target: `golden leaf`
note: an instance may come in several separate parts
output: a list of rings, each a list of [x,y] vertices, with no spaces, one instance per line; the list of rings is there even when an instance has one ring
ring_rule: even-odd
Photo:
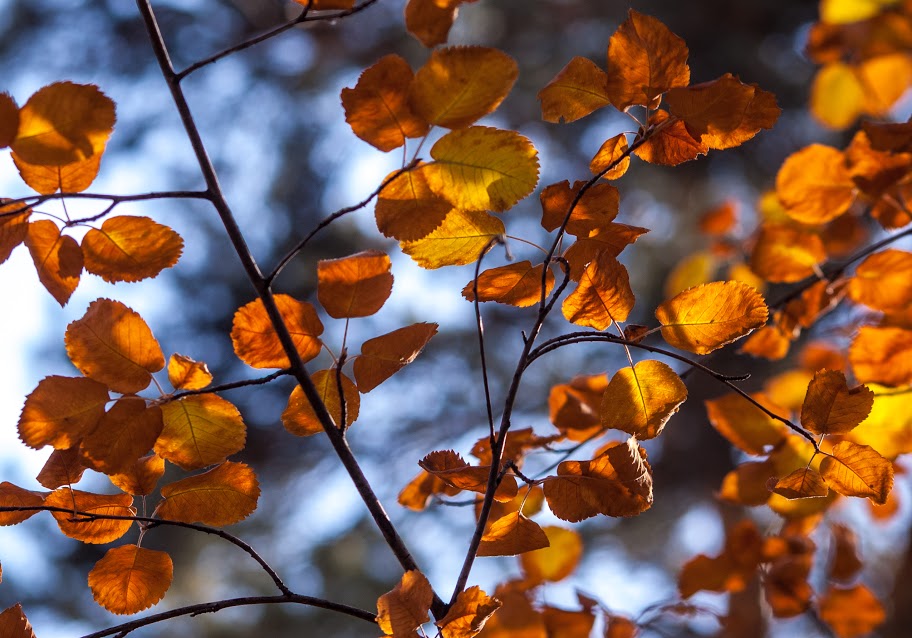
[[[595,63],[585,57],[574,57],[537,95],[541,102],[542,120],[557,123],[562,120],[567,123],[575,121],[611,103],[606,90],[607,77],[604,71]]]
[[[848,496],[866,497],[879,504],[884,504],[893,485],[893,468],[891,463],[871,447],[848,441],[842,441],[834,446],[830,454],[821,461],[820,473],[835,492]]]
[[[580,535],[573,530],[555,526],[547,526],[542,529],[548,538],[549,546],[535,551],[522,554],[519,558],[522,570],[526,577],[531,583],[556,582],[563,580],[575,570],[581,558],[583,550],[583,544]]]
[[[842,152],[834,148],[818,144],[812,144],[790,155],[780,167],[776,180],[776,192],[788,215],[794,220],[807,224],[821,224],[836,218],[848,210],[855,198],[855,187],[848,172]]]
[[[606,252],[601,252],[590,262],[581,275],[578,287],[566,297],[562,305],[562,313],[567,320],[577,325],[588,326],[601,331],[606,329],[616,322],[626,321],[635,301],[629,282],[629,278],[626,268],[614,257]]]
[[[634,367],[626,367],[619,370],[610,381],[601,401],[601,423],[605,428],[618,429],[634,436],[641,440],[653,438],[661,433],[667,421],[687,398],[687,389],[680,377],[666,364],[653,360],[639,361]]]
[[[434,269],[450,265],[464,265],[477,261],[492,239],[506,232],[503,222],[494,216],[482,211],[470,211],[453,209],[447,215],[440,226],[420,240],[400,243],[401,249],[423,268]]]
[[[849,280],[848,296],[854,301],[884,312],[900,311],[912,304],[912,253],[895,249],[887,249],[868,256],[856,268],[854,277]]]
[[[393,276],[390,272],[391,264],[389,257],[383,252],[372,250],[361,252],[344,258],[318,261],[318,299],[325,310],[332,318],[349,318],[370,316],[381,308],[391,293],[393,282]]]
[[[281,416],[283,425],[290,433],[300,436],[308,436],[323,432],[323,427],[300,386],[295,386],[289,398],[288,404]],[[310,377],[331,417],[336,424],[341,423],[342,419],[337,373],[336,369],[316,371]],[[344,374],[340,376],[345,405],[345,427],[349,426],[358,418],[360,406],[360,397],[357,386]]]
[[[105,406],[110,397],[106,386],[90,379],[51,376],[41,380],[36,388],[26,399],[18,424],[19,437],[27,446],[38,449],[48,444],[59,449],[66,449],[78,444],[79,440],[95,426],[104,414]]]
[[[196,361],[189,357],[174,353],[170,358],[168,364],[168,373],[169,381],[175,389],[186,390],[195,390],[204,388],[210,384],[213,378],[206,363]]]
[[[447,41],[449,31],[456,17],[457,11],[456,3],[442,6],[435,0],[408,0],[405,7],[405,22],[408,32],[420,41],[425,47],[432,48]]]
[[[471,638],[479,633],[484,627],[487,621],[502,605],[501,601],[488,595],[476,585],[459,593],[454,603],[449,609],[444,617],[436,623],[440,630],[442,638]]]
[[[398,584],[390,591],[382,595],[377,601],[378,615],[376,619],[377,623],[386,635],[401,636],[411,635],[417,627],[429,620],[428,612],[433,598],[433,591],[426,577],[417,570],[411,570],[404,573]]]
[[[774,492],[788,499],[796,499],[818,497],[825,497],[830,492],[826,482],[820,474],[811,468],[798,468],[785,477],[778,480],[772,490]]]
[[[476,556],[508,556],[520,554],[549,546],[548,538],[540,526],[526,517],[520,512],[513,512],[493,522],[482,538]]]
[[[168,227],[157,223],[146,217],[117,216],[106,220],[100,229],[90,229],[83,239],[82,246],[86,270],[99,276],[107,282],[133,282],[156,276],[164,269],[174,266],[179,259],[183,248],[183,241],[179,235]]]
[[[590,162],[589,169],[594,174],[602,173],[602,178],[608,180],[618,179],[624,175],[630,166],[630,159],[626,134],[622,133],[608,139],[603,143]]]
[[[186,470],[198,469],[222,462],[229,456],[243,449],[246,439],[246,427],[239,411],[231,402],[213,394],[188,395],[178,400],[161,404],[164,427],[154,444],[154,450],[160,456]]]
[[[254,368],[286,368],[291,365],[260,298],[242,307],[235,313],[232,326],[231,337],[235,353],[244,362]],[[319,338],[323,331],[323,325],[312,305],[283,294],[275,294],[274,299],[282,318],[290,332],[296,348],[302,360],[306,362],[317,356],[323,346]]]
[[[819,602],[819,612],[821,620],[828,625],[839,638],[854,638],[869,634],[886,621],[886,612],[882,604],[874,594],[864,585],[859,584],[847,589],[831,586]]]
[[[477,285],[480,302],[493,301],[518,307],[526,307],[539,303],[542,293],[542,279],[544,264],[533,266],[528,260],[482,271],[478,278]],[[475,301],[475,281],[470,281],[462,291],[463,297],[470,301]],[[554,285],[554,273],[549,269],[546,275],[545,296],[549,295]]]
[[[51,512],[61,530],[66,536],[91,544],[104,544],[112,542],[125,535],[133,524],[132,520],[112,519],[93,519],[74,516],[74,511],[89,514],[108,516],[121,516],[126,517],[135,516],[136,512],[132,507],[133,497],[127,494],[106,495],[96,494],[74,490],[68,487],[62,487],[50,493],[45,500],[44,505],[61,508],[71,511]]]
[[[849,360],[857,380],[864,383],[872,382],[894,387],[912,384],[912,331],[897,327],[861,326],[849,349]]]
[[[386,236],[402,241],[415,241],[423,238],[439,227],[453,207],[449,202],[433,193],[428,185],[423,168],[427,164],[420,164],[417,168],[403,173],[391,181],[378,196],[375,213],[378,230]]]
[[[173,578],[173,565],[170,556],[165,552],[147,549],[131,544],[111,549],[97,562],[88,575],[88,583],[96,602],[107,610],[115,614],[134,614],[154,605],[162,599],[170,586]]]
[[[852,430],[868,416],[874,404],[874,393],[862,384],[849,390],[844,373],[838,371],[821,370],[817,372],[808,386],[807,394],[801,409],[801,425],[814,434],[844,434]]]
[[[250,467],[242,463],[226,461],[209,471],[168,484],[161,488],[162,501],[156,509],[155,514],[163,519],[191,523],[197,522],[218,527],[233,524],[244,519],[256,509],[260,489],[255,474]]]
[[[135,396],[126,396],[116,402],[101,418],[96,427],[83,437],[81,447],[86,463],[95,470],[107,474],[115,474],[126,470],[151,449],[162,431],[163,425],[162,410],[157,406],[146,407],[145,400]]]

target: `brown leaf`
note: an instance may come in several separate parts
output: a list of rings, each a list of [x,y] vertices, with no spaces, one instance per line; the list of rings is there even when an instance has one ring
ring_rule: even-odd
[[[344,258],[318,261],[318,299],[325,310],[332,318],[349,318],[370,316],[381,308],[391,293],[394,276],[390,273],[391,263],[387,254],[370,249]]]
[[[161,494],[164,499],[155,510],[155,515],[164,519],[190,523],[200,523],[219,527],[234,524],[250,515],[256,508],[260,490],[256,476],[250,467],[242,463],[227,461],[207,472],[189,477],[161,487]]]
[[[97,562],[88,575],[88,583],[96,602],[107,610],[115,614],[134,614],[156,604],[163,598],[173,579],[173,565],[170,556],[165,552],[143,548],[136,545],[125,545],[109,550],[102,559]]]
[[[834,446],[830,454],[823,459],[820,464],[821,474],[833,490],[847,496],[867,497],[879,504],[884,504],[893,486],[893,465],[871,447],[848,441],[842,441]]]
[[[847,589],[836,587],[830,587],[819,603],[820,618],[828,625],[839,638],[853,638],[867,635],[885,622],[886,618],[886,612],[881,602],[866,586],[860,584]]]
[[[462,490],[466,490],[482,494],[486,494],[488,478],[490,474],[490,466],[469,466],[460,455],[450,450],[432,452],[419,461],[419,465],[426,471],[441,479],[447,484]],[[511,500],[519,493],[514,475],[506,474],[494,494],[495,501],[506,502]]]
[[[501,601],[488,595],[477,586],[473,586],[458,594],[457,598],[444,617],[436,623],[440,630],[442,638],[471,638],[479,633],[484,627],[487,621],[502,605]]]
[[[597,64],[586,58],[574,57],[538,94],[538,98],[541,102],[542,120],[557,123],[562,120],[567,123],[577,120],[611,103],[606,89],[607,77],[605,73]]]
[[[644,137],[648,138],[633,151],[641,159],[650,163],[668,166],[674,166],[695,159],[701,155],[705,155],[709,150],[708,146],[691,135],[683,121],[669,115],[666,111],[659,109],[650,116],[646,130],[639,133],[638,137]]]
[[[17,603],[0,613],[0,634],[5,638],[36,638],[33,630],[22,609],[22,605]]]
[[[411,570],[404,573],[398,584],[390,591],[382,595],[377,601],[378,613],[376,620],[381,629],[386,635],[401,636],[411,635],[422,624],[429,620],[428,612],[433,598],[433,591],[426,577],[417,570]]]
[[[58,449],[66,449],[77,445],[81,438],[94,428],[103,415],[110,397],[105,385],[84,377],[75,378],[56,376],[50,376],[41,380],[36,388],[26,399],[18,424],[19,438],[28,446],[37,449],[49,444]]]
[[[457,14],[458,3],[441,5],[437,0],[408,0],[405,7],[405,22],[408,32],[416,38],[426,47],[432,48],[447,41],[448,34]]]
[[[112,483],[128,494],[145,496],[151,494],[155,489],[165,470],[165,464],[164,459],[156,454],[152,453],[137,460],[123,472],[109,476]]]
[[[38,220],[28,224],[28,228],[25,243],[28,248],[40,280],[42,284],[61,306],[65,305],[78,285],[83,266],[83,254],[76,240],[67,235],[62,235],[55,223],[49,220]]]
[[[589,169],[594,174],[601,174],[602,179],[613,180],[618,179],[624,175],[630,166],[630,156],[628,152],[628,145],[626,134],[621,133],[605,141],[590,162]]]
[[[130,395],[119,399],[101,418],[95,428],[82,439],[81,448],[84,457],[90,467],[106,474],[116,474],[127,470],[142,456],[150,451],[161,433],[164,426],[161,407],[155,406],[147,407],[144,399]]]
[[[826,497],[829,490],[826,482],[820,474],[812,469],[806,468],[799,468],[785,477],[778,480],[773,487],[772,491],[788,499],[795,499],[819,497]]]
[[[874,404],[874,393],[862,384],[849,390],[844,373],[837,371],[822,370],[817,372],[808,386],[807,394],[801,409],[801,425],[814,434],[845,434],[852,430],[868,416]]]
[[[78,515],[74,516],[74,511],[90,514],[112,516],[135,516],[136,512],[132,507],[133,497],[127,494],[106,495],[96,494],[74,490],[68,487],[62,487],[48,494],[44,504],[48,506],[62,508],[73,511],[61,512],[51,512],[61,530],[66,536],[91,544],[104,544],[112,542],[125,535],[133,524],[132,520],[110,519],[96,519],[86,518]]]
[[[364,342],[361,347],[361,354],[354,360],[353,373],[360,392],[365,393],[369,392],[415,359],[429,341],[437,332],[437,323],[419,323],[399,329]]]
[[[232,326],[231,337],[235,353],[242,361],[255,368],[286,368],[291,365],[260,298],[242,307],[235,313]],[[275,294],[274,299],[282,318],[288,328],[298,352],[305,363],[318,355],[322,346],[319,336],[323,333],[323,325],[312,305],[283,294]]]
[[[63,450],[54,450],[48,459],[36,478],[41,485],[48,489],[52,490],[65,485],[72,485],[78,482],[87,468],[82,459],[79,446]]]
[[[548,538],[539,525],[527,518],[521,512],[513,512],[493,522],[488,530],[482,537],[476,556],[508,556],[520,554],[550,546]]]

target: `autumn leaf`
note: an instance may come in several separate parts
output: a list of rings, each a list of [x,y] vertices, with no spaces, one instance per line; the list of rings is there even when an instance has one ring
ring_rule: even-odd
[[[607,55],[607,93],[613,105],[622,111],[633,105],[652,106],[655,98],[672,88],[687,86],[690,80],[690,71],[687,64],[688,50],[683,40],[674,34],[657,19],[637,12],[631,9],[626,20],[610,38]]]
[[[816,233],[784,225],[764,224],[751,254],[750,266],[754,273],[768,281],[776,283],[786,283],[797,282],[815,273],[819,264],[826,260],[827,255],[821,238]]]
[[[19,126],[19,108],[14,98],[7,93],[0,93],[0,148],[4,148],[10,145],[16,138]]]
[[[522,570],[528,580],[535,584],[543,582],[558,582],[568,577],[576,568],[581,558],[583,550],[583,544],[580,535],[573,530],[555,526],[547,526],[542,528],[549,542],[547,547],[531,552],[524,553],[519,557]]]
[[[687,289],[713,281],[718,265],[716,257],[711,253],[704,251],[698,251],[680,261],[667,276],[663,289],[666,297],[672,297]]]
[[[432,48],[447,41],[449,31],[456,17],[457,11],[457,3],[440,6],[436,0],[407,0],[405,8],[405,22],[408,32],[416,38],[426,47]]]
[[[506,228],[501,220],[485,212],[453,209],[447,215],[440,226],[420,240],[400,243],[401,249],[423,268],[434,269],[450,265],[464,265],[477,261],[492,239],[504,233]]]
[[[473,586],[459,593],[455,601],[444,617],[436,623],[440,630],[442,638],[471,638],[479,633],[484,627],[488,619],[502,606],[502,602],[496,598],[489,596],[477,586]]]
[[[547,606],[542,609],[542,615],[549,638],[589,638],[595,621],[595,616],[591,610],[584,609],[579,611],[573,611]]]
[[[382,151],[387,152],[404,145],[406,138],[423,137],[429,130],[428,123],[415,114],[409,104],[409,91],[414,75],[407,61],[394,53],[383,57],[362,73],[354,89],[344,88],[340,94],[346,120],[357,136]]]
[[[882,604],[874,594],[864,585],[859,584],[847,589],[831,586],[821,599],[819,603],[819,612],[821,620],[828,625],[839,638],[854,638],[869,634],[886,621],[886,612]]]
[[[5,481],[0,484],[0,507],[39,507],[44,505],[44,498],[38,494],[17,486],[9,482]],[[15,525],[38,513],[37,509],[33,511],[20,511],[0,512],[0,526],[6,526]]]
[[[336,424],[340,424],[342,420],[341,403],[339,397],[339,383],[341,383],[345,406],[345,428],[349,427],[358,418],[360,406],[360,397],[357,387],[344,373],[337,378],[337,369],[329,369],[315,372],[311,375],[311,379],[323,403]],[[289,432],[298,436],[308,436],[323,432],[323,427],[312,406],[299,386],[295,386],[289,398],[288,404],[281,416],[283,425]]]
[[[53,165],[30,164],[14,153],[12,158],[21,178],[31,188],[41,194],[51,194],[58,191],[65,192],[82,192],[89,188],[96,178],[99,171],[102,155],[99,154],[61,166]]]
[[[570,274],[572,280],[579,281],[587,265],[603,253],[616,258],[627,246],[633,243],[643,234],[650,231],[645,228],[616,223],[611,223],[590,233],[588,237],[580,238],[567,249],[563,256],[570,264]]]
[[[153,452],[137,460],[130,466],[120,473],[109,476],[112,483],[126,493],[134,495],[149,495],[154,491],[165,470],[165,464],[164,459]]]
[[[706,354],[738,339],[765,324],[768,316],[768,310],[763,298],[752,286],[740,282],[729,281],[710,283],[686,290],[658,306],[655,315],[662,325],[662,335],[668,343],[678,348],[698,354]]]
[[[818,144],[812,144],[790,155],[780,167],[776,180],[776,192],[788,215],[796,221],[807,224],[821,224],[836,218],[848,210],[855,198],[855,186],[846,167],[843,153],[835,148]]]
[[[355,360],[353,366],[353,371],[359,392],[367,393],[414,360],[428,342],[437,332],[438,325],[434,323],[418,323],[391,332],[364,342],[361,347],[361,352]]]
[[[807,394],[801,409],[801,425],[814,434],[844,434],[852,430],[868,416],[874,404],[874,393],[862,384],[849,390],[844,373],[838,371],[821,370],[817,372],[808,386]]]
[[[87,467],[83,461],[79,446],[61,450],[54,450],[47,460],[36,478],[41,485],[50,490],[67,485],[71,486],[80,481]]]
[[[97,299],[91,303],[83,317],[69,324],[65,336],[67,354],[75,366],[86,376],[106,385],[113,391],[129,394],[144,390],[152,380],[151,373],[161,370],[165,364],[163,353],[148,326],[138,313],[119,302],[106,299]]]
[[[622,368],[612,377],[602,398],[600,413],[602,427],[621,430],[642,440],[656,437],[661,433],[667,421],[687,398],[687,389],[680,377],[667,365],[659,361],[647,360],[638,362],[635,366]]]
[[[426,577],[417,570],[411,570],[405,572],[397,585],[390,591],[382,595],[377,601],[378,613],[376,619],[377,623],[386,635],[401,636],[410,635],[422,624],[430,620],[428,612],[433,598],[433,591]]]
[[[0,613],[0,634],[6,638],[36,638],[33,630],[22,609],[21,604],[17,603]]]
[[[559,384],[552,387],[549,394],[548,403],[550,420],[562,434],[575,441],[588,441],[591,436],[604,430],[600,420],[600,408],[603,396],[608,385],[608,380],[605,374],[575,377],[567,384]]]
[[[562,311],[565,318],[572,323],[602,331],[610,327],[613,323],[626,321],[635,301],[626,268],[609,253],[601,252],[590,262],[581,275],[576,289],[564,299]]]
[[[43,503],[47,506],[68,509],[64,512],[53,511],[52,514],[61,530],[66,536],[91,544],[106,544],[118,539],[127,533],[133,524],[131,520],[100,518],[96,519],[74,516],[74,511],[99,516],[115,516],[126,517],[135,516],[136,512],[132,507],[133,497],[127,494],[105,495],[73,490],[68,487],[61,487],[48,495]]]
[[[384,235],[404,242],[420,240],[439,227],[453,207],[447,200],[434,194],[429,187],[423,168],[427,164],[419,164],[417,168],[407,171],[392,179],[379,195],[375,209],[375,216],[378,229]]]
[[[107,282],[133,282],[156,276],[163,270],[176,264],[182,252],[184,242],[179,235],[168,227],[157,223],[146,217],[117,216],[105,220],[100,229],[90,229],[83,239],[82,246],[86,270],[99,276]]]
[[[544,264],[533,266],[528,260],[482,271],[477,279],[478,299],[481,302],[493,301],[518,307],[527,307],[540,302],[542,291],[541,285]],[[462,290],[463,297],[470,301],[475,301],[475,281],[470,281]],[[554,273],[549,269],[546,276],[545,296],[549,295],[554,285]]]
[[[199,394],[182,397],[178,400],[161,404],[164,426],[154,445],[155,453],[185,470],[198,469],[222,462],[229,456],[243,449],[246,441],[246,427],[239,411],[232,403],[214,394]]]
[[[24,240],[34,263],[39,279],[42,284],[61,306],[65,305],[78,285],[84,262],[83,253],[76,240],[67,235],[62,235],[55,223],[49,220],[39,220],[30,223]]]
[[[809,468],[799,468],[785,477],[778,480],[772,490],[774,492],[788,499],[795,499],[827,496],[829,489],[823,477],[817,472]]]
[[[879,504],[884,504],[893,485],[893,468],[891,463],[871,447],[848,441],[842,441],[834,446],[829,455],[825,456],[820,465],[820,473],[832,489],[844,495],[866,497]]]
[[[0,198],[0,263],[5,262],[10,256],[13,250],[26,239],[29,224],[28,220],[32,212],[31,208],[22,204],[3,204],[7,199]]]
[[[757,462],[743,462],[723,477],[717,496],[722,501],[739,505],[754,506],[763,505],[769,500],[770,492],[767,484],[770,480],[776,478],[776,471],[772,463],[768,460]]]
[[[207,387],[211,382],[213,377],[205,362],[198,362],[189,357],[174,353],[169,360],[167,370],[170,384],[176,389],[183,390],[197,390]]]
[[[38,449],[48,444],[59,449],[66,449],[78,444],[79,440],[95,426],[104,414],[106,404],[110,397],[106,386],[90,379],[50,376],[41,380],[36,388],[26,399],[18,424],[19,437],[27,446]]]
[[[460,46],[434,50],[428,60],[416,73],[410,92],[410,104],[414,112],[430,124],[452,129],[466,128],[485,115],[494,111],[510,91],[518,75],[518,65],[509,55],[496,49],[476,46]]]
[[[575,121],[611,103],[606,89],[607,77],[604,71],[595,63],[585,57],[574,57],[538,94],[538,98],[541,102],[542,117],[544,121],[556,123],[563,121],[567,123]]]
[[[638,134],[638,138],[645,138],[643,142],[633,151],[639,158],[647,162],[667,166],[674,166],[695,159],[701,155],[705,155],[709,150],[708,145],[698,139],[694,138],[683,121],[676,118],[672,118],[667,111],[660,109],[654,112],[648,120],[646,129]]]
[[[532,192],[538,182],[539,166],[537,151],[529,139],[515,132],[479,126],[453,131],[438,140],[429,152],[435,161],[423,167],[428,185],[433,193],[450,202],[455,208],[474,211],[490,210],[496,212],[506,211]]]
[[[317,268],[318,280],[318,299],[325,310],[332,318],[349,318],[370,316],[378,311],[386,301],[391,293],[393,282],[393,276],[390,272],[391,264],[389,257],[384,253],[371,250],[358,253],[344,258],[320,261]]]
[[[170,556],[165,552],[143,548],[136,545],[126,545],[109,550],[102,559],[97,562],[88,575],[88,583],[96,602],[107,610],[115,614],[134,614],[154,605],[162,599],[170,586],[173,576],[173,565]]]
[[[604,142],[590,162],[589,169],[594,174],[601,174],[602,179],[613,180],[618,179],[624,175],[630,166],[629,148],[626,134],[621,133]]]
[[[486,494],[488,478],[490,474],[490,466],[471,466],[463,460],[460,455],[451,450],[432,452],[419,461],[419,465],[426,471],[442,480],[450,486],[482,494]],[[514,476],[510,474],[505,474],[495,492],[494,499],[500,502],[506,502],[512,500],[518,494],[518,487]]]
[[[547,536],[538,524],[525,517],[521,512],[513,512],[493,522],[480,541],[476,556],[511,556],[547,547],[549,543]]]
[[[857,266],[854,276],[849,280],[848,295],[853,301],[885,312],[902,310],[912,304],[912,253],[895,249],[887,249],[868,256]]]
[[[255,368],[286,368],[291,365],[260,298],[242,307],[235,313],[232,326],[231,337],[235,353],[245,363]],[[283,294],[275,294],[274,299],[283,320],[288,328],[300,357],[305,363],[318,355],[322,346],[319,336],[323,333],[323,325],[312,305]]]
[[[451,486],[436,476],[421,469],[419,474],[402,489],[397,500],[399,504],[414,511],[421,511],[425,509],[431,497],[437,494],[444,494],[453,497],[462,490]]]
[[[162,431],[163,425],[162,410],[157,406],[146,406],[145,400],[135,396],[126,396],[116,402],[101,418],[96,426],[82,439],[81,449],[87,464],[95,470],[108,474],[114,474],[124,471],[152,448]]]
[[[775,446],[784,441],[787,435],[786,425],[773,418],[739,394],[730,393],[716,399],[706,401],[707,414],[712,425],[727,439],[734,445],[746,453],[756,455],[766,454],[766,447]],[[752,399],[775,414],[784,418],[788,417],[789,411],[777,405],[761,392],[751,395]]]
[[[161,488],[162,501],[156,509],[154,515],[169,520],[191,523],[199,523],[219,527],[234,524],[244,519],[256,509],[260,488],[253,470],[245,464],[236,462],[227,461],[206,472],[176,481]]]
[[[912,331],[897,327],[861,326],[858,331],[849,348],[849,360],[857,380],[863,383],[873,382],[893,387],[903,386],[912,384]]]
[[[842,524],[831,524],[832,541],[831,560],[828,570],[828,576],[830,580],[845,582],[852,581],[863,568],[863,564],[858,555],[858,549],[857,538],[850,528]]]
[[[608,228],[619,212],[619,193],[616,187],[602,183],[595,184],[580,194],[586,182],[576,181],[571,189],[568,180],[562,182],[550,185],[541,191],[540,198],[542,209],[542,227],[549,232],[556,230],[567,220],[565,230],[569,234],[585,238],[595,231]],[[566,218],[572,206],[569,219]]]

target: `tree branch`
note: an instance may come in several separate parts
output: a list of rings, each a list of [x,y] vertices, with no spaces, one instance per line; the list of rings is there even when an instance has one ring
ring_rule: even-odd
[[[0,218],[19,214],[48,201],[70,199],[108,200],[111,204],[101,212],[90,217],[76,219],[66,222],[66,226],[70,226],[95,221],[111,212],[120,203],[162,199],[209,199],[209,193],[205,191],[161,191],[140,194],[126,195],[118,195],[78,192],[63,192],[41,195],[34,195],[0,201],[0,210],[16,204],[22,204],[22,207],[9,211],[0,212]]]
[[[186,390],[175,392],[160,399],[157,403],[168,403],[182,398],[186,396],[215,393],[238,388],[266,384],[280,377],[292,374],[291,369],[283,369],[260,378],[244,380],[216,385],[194,390]]]

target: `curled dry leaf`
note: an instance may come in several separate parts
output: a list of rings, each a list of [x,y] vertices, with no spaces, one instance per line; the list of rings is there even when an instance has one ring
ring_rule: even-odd
[[[256,508],[260,490],[257,479],[252,469],[246,464],[228,461],[204,473],[189,477],[166,485],[161,488],[162,501],[156,509],[155,515],[164,519],[190,523],[201,523],[218,527],[234,524],[250,515]]]
[[[460,455],[451,450],[431,452],[418,463],[426,471],[441,479],[450,486],[460,489],[485,494],[487,490],[487,484],[490,473],[490,466],[469,466]],[[518,489],[515,477],[511,474],[506,474],[494,493],[494,499],[500,502],[507,502],[515,498],[518,493]]]
[[[376,620],[381,629],[387,635],[411,635],[422,624],[429,620],[428,612],[433,598],[433,591],[426,577],[417,570],[411,570],[404,573],[398,584],[390,591],[382,595],[377,601],[378,613]]]
[[[168,553],[130,545],[110,549],[97,563],[88,574],[88,583],[96,602],[107,610],[115,614],[134,614],[156,604],[163,598],[173,579],[173,563]]]
[[[487,621],[503,604],[496,598],[489,596],[477,586],[473,586],[458,594],[457,598],[444,617],[436,623],[440,630],[442,638],[471,638],[479,633],[484,627]]]
[[[286,368],[291,365],[260,298],[242,307],[235,313],[232,326],[231,337],[235,353],[244,362],[254,368]],[[323,326],[312,304],[299,301],[287,295],[279,294],[273,296],[282,318],[288,328],[301,359],[306,362],[317,356],[321,349],[321,342],[319,338],[323,331]]]

